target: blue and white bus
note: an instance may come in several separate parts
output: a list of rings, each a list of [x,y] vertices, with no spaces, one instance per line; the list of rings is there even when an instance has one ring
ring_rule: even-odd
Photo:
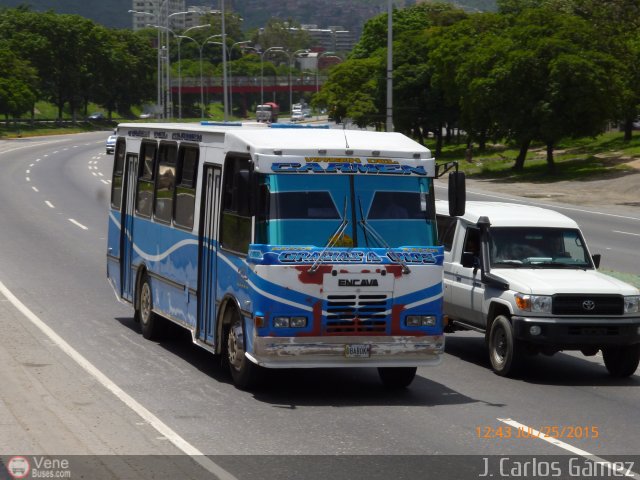
[[[433,179],[438,169],[427,148],[400,134],[353,130],[272,128],[265,126],[228,126],[136,123],[118,125],[114,161],[108,235],[107,276],[118,297],[132,305],[145,338],[154,338],[167,320],[188,328],[195,343],[219,355],[228,365],[235,385],[247,389],[258,379],[261,368],[377,367],[381,379],[386,386],[401,387],[411,384],[418,366],[440,364],[444,349],[443,320],[443,250],[437,243]]]

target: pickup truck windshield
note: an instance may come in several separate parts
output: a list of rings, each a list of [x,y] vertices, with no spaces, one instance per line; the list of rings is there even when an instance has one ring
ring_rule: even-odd
[[[592,264],[583,239],[579,231],[575,229],[547,228],[491,227],[489,235],[489,241],[490,263],[492,268],[591,268]]]
[[[325,247],[342,222],[345,211],[348,225],[335,247],[382,247],[361,224],[360,219],[364,216],[366,223],[378,233],[390,247],[409,246],[431,246],[436,245],[434,212],[430,186],[431,178],[350,175],[285,175],[268,174],[260,176],[260,182],[269,195],[261,196],[262,210],[256,220],[256,243],[275,245],[304,245]]]

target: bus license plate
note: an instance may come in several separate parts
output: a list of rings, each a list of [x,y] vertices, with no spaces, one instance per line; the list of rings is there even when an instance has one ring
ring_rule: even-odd
[[[369,358],[371,349],[369,344],[346,344],[344,350],[345,357],[350,358]]]

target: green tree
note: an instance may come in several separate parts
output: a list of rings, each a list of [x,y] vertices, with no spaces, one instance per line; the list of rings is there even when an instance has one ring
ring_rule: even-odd
[[[380,120],[380,110],[376,100],[378,93],[378,81],[381,64],[379,58],[366,58],[364,59],[351,59],[334,66],[330,71],[328,80],[321,90],[314,98],[312,104],[317,107],[326,107],[333,118],[340,122],[343,118],[349,118],[360,127],[364,127]]]
[[[10,50],[4,44],[0,44],[0,114],[4,114],[7,121],[11,117],[18,117],[22,114],[31,110],[36,100],[36,87],[37,79],[35,69],[32,68],[29,63],[19,58]]]

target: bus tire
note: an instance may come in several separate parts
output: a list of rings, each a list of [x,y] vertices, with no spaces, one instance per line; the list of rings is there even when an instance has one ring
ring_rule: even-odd
[[[379,367],[378,372],[380,379],[385,387],[391,389],[400,389],[408,387],[414,379],[417,371],[417,367]]]
[[[245,356],[244,337],[244,333],[241,316],[235,311],[232,317],[226,336],[226,353],[227,361],[232,379],[234,384],[237,388],[245,390],[254,387],[257,383],[259,372],[259,367],[252,362]]]
[[[513,329],[508,317],[499,314],[494,320],[491,325],[489,335],[489,355],[492,368],[495,373],[501,376],[510,377],[516,375],[519,371],[523,361],[523,345],[515,339]]]
[[[640,362],[640,344],[631,345],[603,348],[602,352],[605,365],[610,375],[617,378],[621,378],[628,377],[634,374],[637,369]]]
[[[148,275],[144,273],[140,282],[137,297],[137,303],[136,318],[139,319],[141,331],[144,338],[151,340],[158,338],[160,336],[162,319],[157,316],[153,311],[153,298]]]

